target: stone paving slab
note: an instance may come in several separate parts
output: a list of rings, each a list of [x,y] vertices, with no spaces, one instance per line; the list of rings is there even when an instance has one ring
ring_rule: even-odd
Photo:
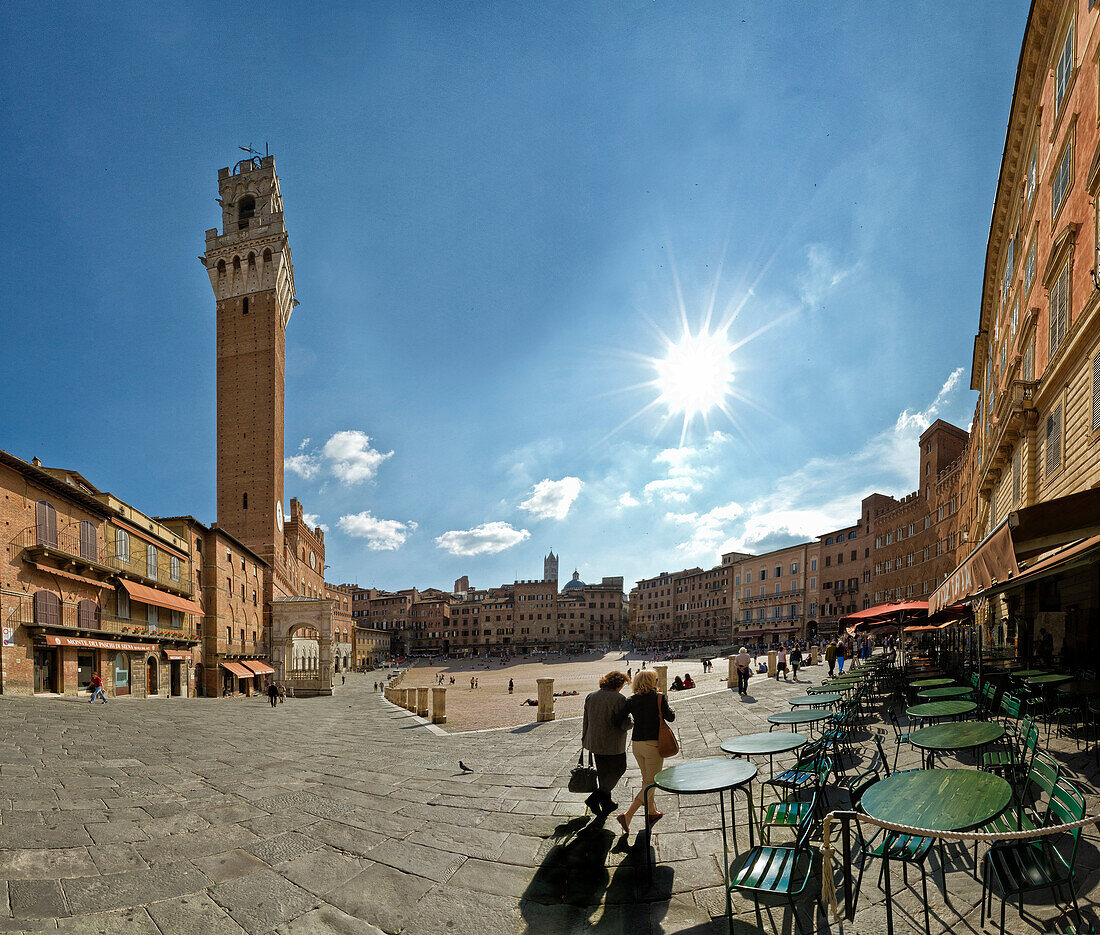
[[[273,711],[263,700],[177,699],[149,714],[138,702],[85,709],[53,699],[0,697],[0,711],[11,737],[0,762],[0,931],[62,931],[110,935],[363,933],[455,935],[711,934],[726,931],[717,802],[658,794],[665,817],[653,835],[657,864],[650,880],[637,830],[625,839],[612,821],[602,826],[586,817],[581,798],[566,791],[581,723],[563,720],[512,730],[440,736],[385,702],[369,688],[370,676],[352,675],[331,699],[290,700]],[[723,738],[767,729],[766,717],[806,687],[754,678],[748,702],[728,692],[673,700],[681,738],[688,756],[715,756]],[[937,856],[930,857],[929,906],[935,935],[976,931],[980,885],[974,880],[973,849],[955,847],[949,854],[950,905],[944,902]],[[884,896],[876,885],[877,867],[869,865],[855,919],[844,933],[879,935],[884,929]],[[1094,922],[1100,886],[1100,837],[1090,828],[1081,838],[1082,906]],[[1098,812],[1095,761],[1069,741],[1054,741],[1056,759],[1085,783],[1091,815]],[[894,870],[896,931],[924,931],[917,873],[906,888]],[[734,932],[758,932],[751,900],[734,896]],[[840,931],[808,899],[799,913],[809,932]],[[790,932],[790,912],[775,906],[766,912],[765,931]],[[639,774],[633,762],[615,796],[624,805],[640,789]],[[1041,897],[1029,902],[1030,919],[1058,919],[1057,907]],[[1030,930],[1009,907],[1009,930]],[[748,844],[742,818],[734,829],[738,845]],[[464,775],[456,766],[460,758],[475,770]],[[903,749],[902,768],[918,761]]]

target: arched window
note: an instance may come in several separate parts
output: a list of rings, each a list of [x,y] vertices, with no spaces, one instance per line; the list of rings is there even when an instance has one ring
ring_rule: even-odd
[[[178,582],[180,579],[180,565],[179,558],[175,556],[170,556],[170,579],[174,582]]]
[[[217,264],[217,272],[219,276],[224,276],[226,272],[226,265],[224,260],[219,260]]]
[[[95,601],[85,599],[80,601],[77,608],[78,626],[83,629],[100,629],[100,609],[98,605]]]
[[[61,621],[61,613],[60,600],[54,592],[42,590],[34,593],[34,620],[36,624],[47,626],[59,626]]]
[[[146,566],[147,578],[156,579],[158,574],[158,559],[157,548],[150,544],[146,550]]]
[[[56,547],[58,543],[57,534],[57,520],[56,511],[52,504],[44,500],[39,500],[36,504],[36,544]]]
[[[116,556],[118,560],[127,563],[130,561],[130,540],[129,535],[125,530],[116,529]]]
[[[256,264],[256,257],[254,252],[250,252],[247,260],[249,268],[255,268]]]
[[[92,561],[98,561],[98,555],[96,533],[96,527],[92,522],[85,520],[81,522],[80,531],[80,554],[82,558]]]
[[[241,264],[240,257],[235,255],[233,258],[233,268],[235,273],[239,272],[241,268]]]
[[[255,218],[255,199],[251,196],[245,196],[238,204],[238,229],[244,229],[248,228],[250,219]]]
[[[269,247],[263,251],[263,261],[265,264],[272,262],[272,252]]]

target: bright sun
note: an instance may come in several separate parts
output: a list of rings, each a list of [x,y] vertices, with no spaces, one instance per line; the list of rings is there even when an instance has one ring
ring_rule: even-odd
[[[658,376],[655,382],[659,395],[658,402],[664,405],[672,416],[681,415],[687,425],[697,416],[703,416],[716,407],[725,408],[726,401],[731,392],[735,369],[732,357],[733,351],[724,328],[712,332],[703,327],[694,335],[685,327],[682,337],[675,343],[669,343],[664,358],[653,361]]]

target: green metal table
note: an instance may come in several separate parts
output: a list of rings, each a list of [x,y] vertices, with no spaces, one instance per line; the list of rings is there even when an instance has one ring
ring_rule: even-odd
[[[751,756],[766,755],[769,759],[769,770],[770,778],[774,778],[773,759],[775,755],[796,750],[809,741],[805,735],[795,732],[790,733],[769,731],[731,737],[720,745],[721,750],[733,756]]]
[[[778,712],[769,716],[767,720],[773,727],[783,725],[790,725],[793,733],[795,726],[820,723],[833,717],[834,712],[822,709],[813,710],[797,710],[786,712]]]
[[[906,709],[907,716],[913,719],[933,719],[947,717],[953,717],[974,712],[978,706],[973,701],[949,699],[918,704],[911,706]]]
[[[861,807],[870,816],[882,821],[934,831],[966,831],[982,825],[1001,813],[1010,803],[1012,791],[1008,782],[995,774],[969,769],[935,769],[897,773],[873,785],[862,795]],[[884,872],[888,933],[893,933],[892,902],[890,887],[889,861],[885,861]],[[850,865],[844,865],[846,893],[851,886]],[[939,844],[940,859],[943,866],[942,842]]]
[[[1065,674],[1046,674],[1027,678],[1026,681],[1030,686],[1043,686],[1059,684],[1065,682],[1072,681],[1072,677]]]
[[[843,696],[839,693],[835,693],[825,692],[796,697],[788,700],[792,708],[807,707],[821,707],[830,705],[840,700]]]
[[[653,783],[643,789],[643,804],[646,800],[648,789],[655,787],[678,795],[719,794],[723,844],[723,869],[727,899],[727,919],[732,913],[729,879],[729,864],[725,801],[725,793],[730,792],[730,825],[734,824],[733,793],[738,790],[746,794],[750,849],[754,846],[753,813],[751,782],[757,775],[757,767],[746,760],[723,758],[707,758],[682,762],[657,772]],[[650,874],[653,866],[652,827],[646,807],[646,837]]]
[[[970,694],[975,690],[970,687],[958,686],[948,686],[944,687],[924,689],[918,693],[917,697],[928,700],[943,700],[953,698],[958,698]]]
[[[927,768],[931,769],[934,764],[935,753],[951,750],[976,749],[987,745],[1003,737],[1005,730],[1001,724],[991,721],[963,721],[925,727],[909,734],[909,740],[912,745],[926,751]]]
[[[929,678],[916,681],[910,683],[913,688],[924,689],[954,685],[954,680],[946,677],[938,677],[936,678]]]
[[[1028,679],[1037,676],[1048,674],[1050,670],[1040,669],[1019,669],[1021,670],[1016,670],[1011,673],[1014,677],[1021,679]]]
[[[1073,680],[1058,686],[1058,692],[1070,695],[1087,697],[1100,694],[1100,680]]]

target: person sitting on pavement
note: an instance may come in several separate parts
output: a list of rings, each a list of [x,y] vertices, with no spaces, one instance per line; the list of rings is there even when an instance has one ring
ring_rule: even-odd
[[[682,679],[678,676],[676,676],[673,681],[670,687],[670,691],[671,690],[679,691],[684,689],[684,684]]]
[[[683,686],[684,689],[693,689],[696,685],[689,672],[689,674],[684,675]]]

